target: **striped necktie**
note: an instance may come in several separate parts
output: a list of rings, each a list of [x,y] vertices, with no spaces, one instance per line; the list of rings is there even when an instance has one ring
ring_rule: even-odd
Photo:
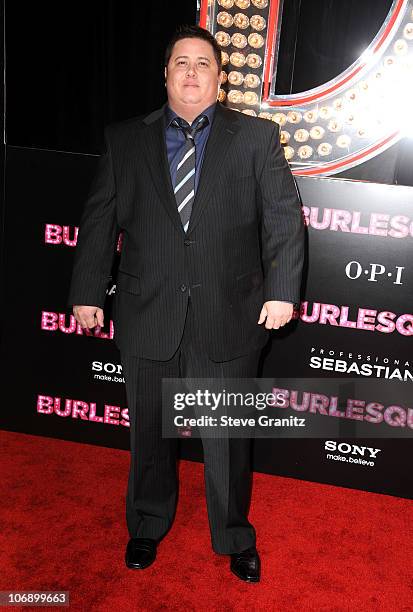
[[[177,116],[171,123],[172,126],[182,130],[185,136],[185,145],[182,152],[182,156],[177,166],[176,178],[174,189],[178,210],[184,231],[187,231],[192,210],[195,194],[196,150],[194,138],[196,132],[202,129],[208,124],[208,118],[205,114],[198,117],[190,127],[186,121]]]

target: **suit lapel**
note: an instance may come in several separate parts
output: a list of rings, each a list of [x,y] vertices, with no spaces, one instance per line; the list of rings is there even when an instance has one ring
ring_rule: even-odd
[[[205,151],[198,188],[194,201],[190,220],[187,235],[195,228],[210,199],[213,190],[223,171],[223,163],[225,159],[233,137],[239,128],[237,113],[228,110],[218,102]],[[162,203],[177,230],[185,236],[180,217],[177,208],[176,200],[171,182],[169,165],[166,148],[165,131],[164,106],[152,113],[143,120],[147,127],[145,131],[145,140],[146,158],[154,184],[159,194]]]
[[[146,150],[145,158],[147,162],[152,176],[153,182],[159,194],[160,199],[177,230],[184,235],[185,235],[177,208],[176,200],[171,182],[169,164],[167,155],[165,133],[164,107],[155,111],[143,120],[147,127],[145,131],[145,141],[144,145]]]
[[[198,223],[202,214],[210,201],[212,193],[216,185],[217,181],[221,178],[226,157],[233,138],[239,128],[237,113],[227,109],[218,103],[216,108],[214,117],[204,154],[199,183],[196,195],[194,200],[192,212],[187,232],[188,236]]]

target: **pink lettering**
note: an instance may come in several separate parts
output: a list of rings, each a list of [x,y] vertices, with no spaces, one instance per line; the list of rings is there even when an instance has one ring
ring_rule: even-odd
[[[313,323],[317,321],[319,317],[320,313],[320,303],[315,302],[313,303],[312,316],[308,315],[308,302],[306,301],[301,303],[301,307],[300,316],[301,320],[307,323]]]
[[[41,329],[43,330],[52,331],[56,331],[58,328],[58,315],[55,313],[50,312],[42,311],[41,324]]]
[[[388,222],[390,217],[388,214],[372,213],[370,220],[369,230],[369,234],[373,235],[382,236],[387,236],[388,230]]]
[[[365,404],[364,400],[360,400],[348,398],[347,402],[346,411],[346,417],[351,419],[358,420],[363,420],[363,412]]]
[[[336,305],[330,304],[322,304],[320,313],[319,322],[321,324],[325,324],[329,323],[334,326],[338,326],[337,318],[340,314],[340,309]]]
[[[102,423],[103,421],[103,417],[101,416],[97,416],[96,413],[96,403],[90,403],[89,414],[89,419],[90,421]]]
[[[390,224],[392,229],[389,230],[388,235],[395,238],[403,238],[409,235],[409,229],[407,224],[409,223],[409,218],[403,215],[397,215],[391,218]],[[413,235],[412,229],[413,223],[410,226],[410,235]]]
[[[77,324],[75,317],[72,315],[69,316],[69,325],[67,328],[66,323],[66,315],[64,314],[59,314],[59,330],[67,334],[75,332]]]
[[[340,230],[344,232],[350,232],[349,225],[351,222],[352,216],[350,212],[345,210],[336,209],[332,209],[332,216],[330,228],[331,231],[336,231]]]
[[[314,413],[318,412],[321,414],[326,415],[328,414],[327,410],[329,403],[329,398],[322,394],[311,394],[311,398],[309,410],[310,413]]]
[[[63,226],[63,242],[66,246],[75,247],[77,243],[79,228],[74,226],[73,231],[73,237],[71,240],[70,235],[70,227],[68,226]]]
[[[349,321],[348,319],[348,315],[349,307],[347,306],[342,306],[339,324],[341,327],[356,328],[357,324],[355,321]]]
[[[397,317],[395,313],[387,311],[383,311],[377,315],[377,319],[379,323],[376,327],[376,330],[385,333],[391,333],[395,330],[396,324],[391,320]]]
[[[41,395],[39,395],[37,401],[37,412],[44,414],[52,414],[53,412],[53,397]]]
[[[393,427],[405,427],[406,423],[406,414],[405,410],[401,407],[396,405],[392,405],[387,408],[384,413],[384,421],[389,425]]]
[[[365,420],[372,423],[378,423],[382,422],[383,418],[382,412],[384,408],[382,404],[375,402],[371,402],[366,405],[366,413]]]
[[[117,406],[105,405],[104,412],[104,422],[108,424],[117,425],[119,425],[119,417],[120,407]]]
[[[62,236],[61,235],[62,231],[62,227],[60,225],[46,224],[45,229],[45,242],[48,244],[61,244],[62,240]]]
[[[396,328],[399,333],[405,336],[409,336],[413,335],[413,315],[409,314],[404,314],[399,317],[396,322]]]
[[[360,219],[361,213],[359,212],[354,212],[352,221],[351,230],[352,233],[363,234],[368,234],[368,230],[369,231],[367,227],[360,226]]]
[[[377,310],[366,309],[360,308],[358,312],[357,323],[357,328],[372,331],[374,331],[375,327],[375,318],[377,314]]]
[[[307,392],[304,392],[301,404],[298,401],[298,392],[296,391],[292,391],[291,394],[290,403],[290,407],[297,411],[307,411],[309,407],[311,394]]]
[[[328,228],[330,224],[331,220],[331,216],[332,210],[331,208],[324,208],[323,213],[322,221],[318,222],[318,216],[319,208],[312,208],[310,213],[309,222],[312,228],[319,230],[323,230]]]
[[[72,407],[72,400],[70,399],[66,399],[65,402],[65,409],[63,410],[60,409],[61,402],[60,398],[55,398],[54,405],[54,410],[55,414],[61,417],[67,417],[71,415]]]

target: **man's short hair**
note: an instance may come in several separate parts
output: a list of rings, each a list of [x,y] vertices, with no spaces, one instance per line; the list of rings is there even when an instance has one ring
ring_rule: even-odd
[[[165,51],[165,58],[164,63],[166,68],[173,52],[174,45],[180,40],[188,38],[197,38],[206,41],[212,46],[214,54],[218,67],[218,73],[220,73],[222,69],[222,59],[220,47],[211,33],[207,30],[195,25],[181,25],[173,35],[168,44]]]

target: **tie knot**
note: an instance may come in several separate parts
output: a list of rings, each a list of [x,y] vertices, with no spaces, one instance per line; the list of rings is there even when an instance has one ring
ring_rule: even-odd
[[[208,121],[208,117],[205,115],[201,115],[195,119],[190,126],[187,121],[180,117],[177,117],[170,123],[175,127],[182,130],[186,138],[194,138],[195,133],[201,130],[207,125]]]

